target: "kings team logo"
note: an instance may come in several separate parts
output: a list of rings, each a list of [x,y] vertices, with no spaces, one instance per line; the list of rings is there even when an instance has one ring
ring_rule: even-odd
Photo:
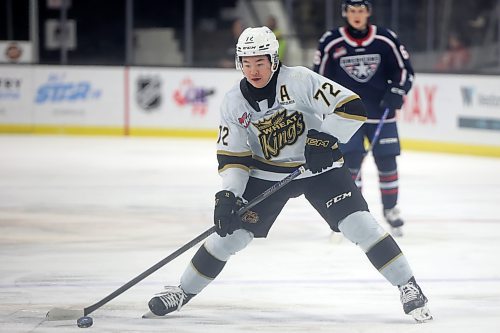
[[[271,116],[259,121],[253,125],[261,132],[258,136],[263,153],[265,158],[268,160],[279,155],[281,150],[288,145],[293,145],[304,131],[305,129],[305,125],[302,114],[296,111],[290,114],[287,114],[287,109],[283,108]]]
[[[359,82],[366,82],[370,80],[370,79],[378,69],[380,62],[380,54],[367,54],[365,55],[361,55],[344,57],[340,59],[340,65],[343,69],[350,77]]]
[[[162,102],[161,89],[161,80],[159,76],[152,75],[150,76],[144,75],[138,77],[136,83],[136,99],[138,106],[142,109],[146,111],[152,111],[160,107]]]

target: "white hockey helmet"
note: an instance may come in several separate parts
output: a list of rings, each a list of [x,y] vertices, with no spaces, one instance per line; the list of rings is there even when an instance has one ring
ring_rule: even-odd
[[[242,61],[241,57],[246,56],[269,55],[271,63],[271,68],[273,73],[277,70],[279,63],[278,48],[279,50],[279,43],[274,33],[267,27],[263,26],[264,27],[247,28],[242,32],[238,39],[236,46],[236,68],[241,71],[242,67]]]

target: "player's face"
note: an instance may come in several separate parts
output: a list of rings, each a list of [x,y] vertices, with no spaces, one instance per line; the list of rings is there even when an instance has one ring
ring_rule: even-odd
[[[370,16],[370,12],[366,6],[347,6],[346,11],[346,17],[348,22],[354,29],[359,30],[363,30],[367,28],[368,23],[368,19]]]
[[[262,88],[266,86],[272,76],[271,63],[267,55],[260,55],[258,56],[254,56],[242,57],[242,67],[243,73],[247,80],[249,82],[256,88]]]

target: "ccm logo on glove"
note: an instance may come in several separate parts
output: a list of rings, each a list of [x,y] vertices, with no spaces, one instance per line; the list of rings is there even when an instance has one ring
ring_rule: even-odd
[[[306,161],[306,167],[313,173],[318,173],[327,168],[333,165],[333,163],[342,158],[342,154],[338,148],[338,139],[332,135],[312,129],[309,130],[307,135],[304,154]]]
[[[321,147],[327,148],[330,147],[330,141],[328,140],[324,140],[313,138],[308,137],[306,140],[306,144],[309,145]],[[334,147],[332,146],[331,146],[332,148]]]

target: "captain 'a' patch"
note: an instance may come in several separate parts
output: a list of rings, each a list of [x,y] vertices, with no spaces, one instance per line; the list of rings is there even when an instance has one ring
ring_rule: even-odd
[[[279,97],[279,101],[280,105],[285,105],[294,104],[295,102],[295,100],[289,96],[286,85],[281,85],[280,88],[279,93],[280,91]]]

